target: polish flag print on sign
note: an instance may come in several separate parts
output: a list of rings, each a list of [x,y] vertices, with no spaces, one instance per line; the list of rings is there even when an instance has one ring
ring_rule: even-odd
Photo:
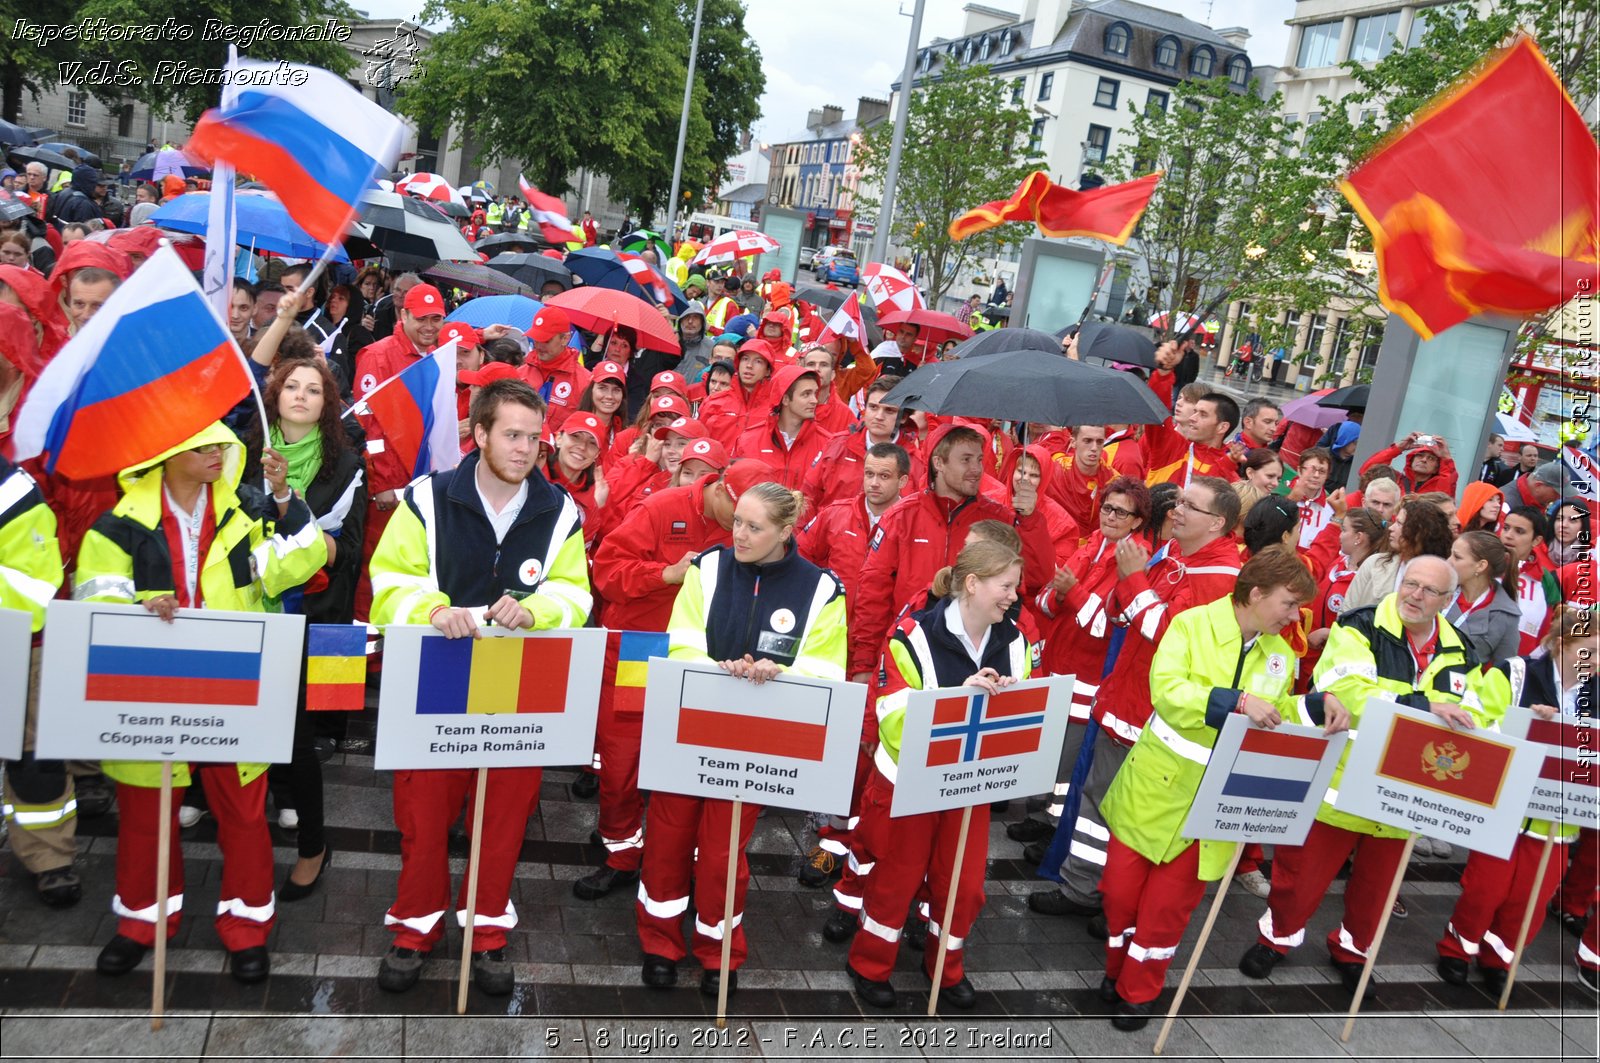
[[[1600,826],[1600,758],[1596,745],[1596,730],[1600,725],[1594,718],[1563,714],[1548,720],[1541,719],[1524,707],[1509,708],[1501,724],[1502,733],[1525,739],[1541,748],[1544,755],[1526,812],[1528,816],[1592,828]]]
[[[737,753],[751,753],[820,762],[823,758],[828,724],[828,708],[825,703],[793,706],[764,706],[746,711],[692,705],[687,698],[679,713],[677,739],[681,744],[705,746]]]

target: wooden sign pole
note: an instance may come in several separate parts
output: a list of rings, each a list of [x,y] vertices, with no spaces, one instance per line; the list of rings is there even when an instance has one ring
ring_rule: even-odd
[[[1154,1046],[1153,1054],[1161,1055],[1215,923],[1245,847],[1245,843],[1237,843],[1225,873],[1219,884],[1216,894],[1174,997],[1163,1025]]]
[[[1340,1040],[1346,1043],[1350,1040],[1359,1010],[1369,984],[1375,961],[1393,913],[1393,909],[1418,835],[1412,834],[1407,838],[1384,903],[1383,915],[1369,948]]]
[[[731,960],[731,940],[733,933],[734,908],[743,806],[742,797],[733,797],[728,847],[728,860],[725,885],[725,901],[722,919],[721,973],[718,991],[716,1025],[718,1029],[726,1028],[727,1002],[731,978],[729,967]]]
[[[973,807],[969,805],[964,808],[960,825],[958,841],[955,853],[946,902],[940,926],[940,935],[931,982],[931,986],[927,1013],[930,1017],[936,1015],[937,1004],[940,991],[957,894],[959,890],[960,874],[964,859]]]
[[[1498,1004],[1498,1010],[1506,1011],[1512,989],[1525,949],[1532,921],[1552,854],[1556,824],[1551,823],[1546,826],[1547,831],[1533,883],[1516,941],[1513,959],[1510,965]]]
[[[478,878],[488,769],[480,766],[477,770],[476,791],[471,829],[471,837],[466,876],[466,891],[467,903],[465,913],[458,988],[457,1013],[465,1015],[472,954],[473,933],[476,911],[476,894]]]
[[[173,768],[171,760],[163,760],[159,802],[158,847],[156,891],[157,895],[157,909],[151,1027],[153,1031],[162,1030],[164,1023],[164,997],[169,917],[170,855],[173,781]]]

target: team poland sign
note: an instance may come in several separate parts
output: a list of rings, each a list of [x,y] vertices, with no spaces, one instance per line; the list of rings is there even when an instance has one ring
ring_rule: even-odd
[[[841,815],[849,812],[867,690],[863,684],[835,682],[788,674],[759,685],[732,676],[713,665],[688,663],[657,657],[649,660],[645,697],[639,782],[641,789],[731,800],[736,797],[755,803]]]

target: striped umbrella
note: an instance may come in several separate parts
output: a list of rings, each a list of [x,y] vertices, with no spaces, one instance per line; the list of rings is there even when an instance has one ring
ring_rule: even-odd
[[[460,193],[438,174],[424,172],[411,175],[396,182],[395,190],[415,197],[445,202],[452,202],[465,205]]]
[[[924,304],[914,282],[904,273],[895,267],[880,263],[870,263],[861,270],[862,281],[878,312],[907,311],[922,308]]]
[[[758,254],[776,252],[781,245],[767,234],[752,230],[733,230],[717,237],[705,245],[691,261],[698,264],[711,264],[732,261]]]

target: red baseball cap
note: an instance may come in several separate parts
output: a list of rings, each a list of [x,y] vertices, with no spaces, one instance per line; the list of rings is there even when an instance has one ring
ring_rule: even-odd
[[[453,339],[457,342],[459,347],[468,348],[480,346],[483,342],[481,333],[472,326],[464,322],[447,322],[441,330],[439,337],[439,345],[443,345]]]
[[[650,418],[665,413],[670,413],[676,418],[686,418],[690,416],[690,410],[688,404],[681,396],[674,394],[667,394],[650,400]]]
[[[445,311],[445,304],[439,289],[432,285],[424,283],[412,287],[406,294],[403,308],[415,316],[443,315]]]
[[[774,481],[776,475],[772,467],[761,461],[749,458],[743,458],[734,462],[726,468],[723,478],[723,482],[731,498],[736,501],[744,493],[757,484]],[[685,450],[683,458],[700,457],[692,452],[702,441],[698,441]]]
[[[607,360],[598,364],[592,372],[591,383],[596,383],[602,380],[612,380],[621,385],[626,386],[626,372],[623,366],[618,362]]]
[[[571,414],[563,421],[560,431],[567,434],[587,433],[603,448],[609,435],[599,418],[588,412],[576,412]]]
[[[682,461],[695,460],[702,461],[719,472],[728,468],[728,458],[726,450],[722,443],[712,438],[707,437],[696,439],[687,446],[682,455]],[[730,487],[730,495],[734,491]]]
[[[672,434],[678,435],[692,441],[708,438],[708,432],[704,425],[698,421],[685,416],[681,416],[669,424],[655,429],[652,434],[658,440],[665,439],[667,435]]]
[[[503,362],[487,362],[478,371],[462,371],[457,374],[458,383],[466,385],[483,386],[502,379],[521,379],[517,368]]]
[[[554,336],[570,333],[571,327],[570,319],[560,307],[544,306],[535,315],[527,334],[530,340],[537,343],[546,342]]]
[[[650,387],[651,392],[664,388],[668,388],[686,399],[688,395],[688,384],[686,379],[682,374],[668,370],[657,373],[652,379]]]

